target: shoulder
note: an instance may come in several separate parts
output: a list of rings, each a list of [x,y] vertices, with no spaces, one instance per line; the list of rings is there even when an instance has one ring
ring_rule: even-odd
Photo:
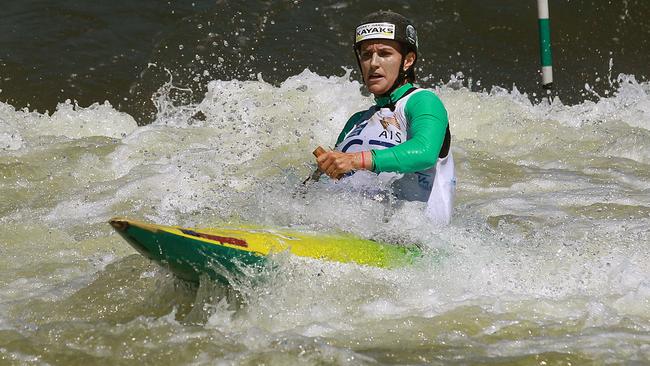
[[[337,139],[336,145],[340,144],[344,140],[346,135],[358,124],[363,120],[365,115],[370,111],[366,110],[364,111],[360,111],[355,113],[348,119],[340,133]]]
[[[365,119],[370,110],[362,110],[364,111],[359,111],[353,114],[347,121],[344,128],[348,129],[352,126],[354,126]]]
[[[438,107],[444,109],[444,105],[440,99],[436,94],[431,91],[427,89],[419,89],[410,95],[408,101],[407,99],[406,107],[424,104],[430,105],[432,107]]]
[[[353,121],[358,121],[361,117],[369,111],[367,110],[363,110],[355,113],[348,119],[348,122]]]
[[[427,89],[420,89],[411,94],[405,105],[405,111],[408,116],[414,117],[421,114],[432,114],[437,116],[447,118],[447,111],[439,97],[434,93]]]

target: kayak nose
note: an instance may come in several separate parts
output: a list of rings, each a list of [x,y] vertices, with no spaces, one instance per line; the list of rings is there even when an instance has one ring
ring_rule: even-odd
[[[127,220],[120,218],[112,218],[109,222],[109,223],[115,230],[120,232],[124,231],[128,228],[129,224]]]

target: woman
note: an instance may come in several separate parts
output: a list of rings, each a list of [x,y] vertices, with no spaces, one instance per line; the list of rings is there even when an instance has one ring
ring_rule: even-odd
[[[451,137],[449,132],[447,112],[439,98],[429,90],[416,88],[412,84],[415,80],[414,68],[417,60],[418,43],[416,30],[412,22],[401,15],[390,11],[379,11],[366,16],[356,30],[354,48],[365,86],[374,95],[376,104],[367,110],[356,113],[349,119],[338,137],[335,150],[319,155],[317,159],[320,170],[335,179],[364,169],[378,174],[384,172],[404,173],[403,177],[394,182],[393,189],[396,196],[403,199],[427,202],[427,215],[438,223],[450,222],[455,186],[455,177],[453,159],[449,150]]]

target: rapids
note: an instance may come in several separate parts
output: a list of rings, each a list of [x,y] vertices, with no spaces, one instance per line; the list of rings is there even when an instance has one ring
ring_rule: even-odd
[[[221,365],[294,364],[562,364],[648,362],[650,354],[650,83],[619,74],[613,93],[571,106],[558,99],[534,104],[520,91],[497,88],[476,93],[455,80],[434,89],[449,110],[458,181],[454,219],[449,227],[434,227],[421,215],[422,203],[405,203],[387,209],[385,204],[360,192],[324,189],[322,184],[301,185],[314,167],[311,151],[318,145],[331,146],[347,117],[373,101],[359,92],[360,84],[347,75],[325,77],[306,70],[274,87],[260,75],[253,81],[211,81],[200,103],[174,104],[171,94],[185,92],[170,81],[155,95],[156,121],[143,127],[107,103],[83,107],[69,101],[60,104],[50,116],[0,103],[0,362],[10,364],[217,364]],[[197,287],[183,283],[137,254],[106,223],[114,215],[168,224],[203,227],[242,223],[270,226],[298,226],[321,231],[340,231],[399,244],[416,243],[430,253],[412,269],[384,270],[295,258],[282,253],[276,255],[277,268],[235,280],[230,288],[205,281]]]

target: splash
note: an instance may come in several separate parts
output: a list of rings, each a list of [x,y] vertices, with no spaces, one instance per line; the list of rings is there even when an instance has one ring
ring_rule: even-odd
[[[457,83],[434,88],[449,110],[459,182],[455,218],[450,227],[432,227],[422,215],[422,204],[410,202],[390,204],[358,191],[328,189],[326,185],[301,185],[314,167],[311,152],[316,145],[330,146],[349,115],[372,104],[372,99],[359,93],[360,85],[347,75],[323,77],[306,70],[275,87],[260,77],[250,81],[212,81],[200,103],[177,104],[172,93],[181,92],[171,81],[156,94],[159,108],[155,122],[144,127],[105,103],[85,107],[63,102],[51,116],[0,105],[0,142],[2,146],[0,220],[7,229],[0,236],[3,243],[0,327],[25,335],[15,357],[28,353],[31,342],[44,342],[38,330],[49,327],[85,352],[95,352],[91,346],[75,343],[81,328],[112,356],[122,342],[117,333],[136,339],[127,352],[173,348],[184,362],[194,341],[202,344],[204,360],[222,357],[233,362],[260,362],[265,354],[280,363],[282,351],[294,355],[301,349],[315,362],[425,362],[435,356],[426,350],[436,348],[443,360],[510,359],[552,353],[560,346],[576,355],[572,360],[623,359],[631,352],[646,358],[641,332],[650,329],[648,248],[650,131],[649,83],[639,83],[631,76],[621,75],[614,94],[568,107],[558,100],[534,104],[516,89],[473,92]],[[198,289],[186,287],[133,253],[104,222],[117,215],[170,224],[200,227],[247,222],[265,226],[299,226],[322,231],[339,231],[398,244],[416,243],[429,253],[416,267],[393,271],[299,259],[280,253],[274,260],[279,266],[266,274],[265,286],[242,280],[231,291],[203,283]],[[161,343],[151,346],[137,334],[159,337]],[[82,315],[70,313],[69,308],[84,309]]]

